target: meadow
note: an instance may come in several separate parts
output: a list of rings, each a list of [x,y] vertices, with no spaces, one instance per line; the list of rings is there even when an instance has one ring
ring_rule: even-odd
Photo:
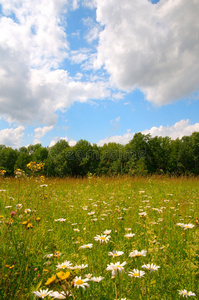
[[[0,252],[0,299],[91,299],[95,300],[134,299],[179,299],[188,298],[199,299],[199,234],[198,230],[199,204],[199,178],[172,178],[153,176],[155,177],[119,177],[111,178],[59,179],[13,178],[0,178],[0,231],[1,235]]]

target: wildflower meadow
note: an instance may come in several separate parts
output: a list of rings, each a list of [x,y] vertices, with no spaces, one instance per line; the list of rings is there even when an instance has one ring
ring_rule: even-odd
[[[95,177],[71,179],[47,179],[34,176],[27,178],[19,170],[16,178],[0,178],[0,231],[1,235],[0,252],[0,262],[1,266],[0,279],[0,299],[91,299],[95,300],[134,299],[179,299],[188,298],[199,299],[199,225],[198,221],[199,213],[199,183],[198,178],[143,177]]]

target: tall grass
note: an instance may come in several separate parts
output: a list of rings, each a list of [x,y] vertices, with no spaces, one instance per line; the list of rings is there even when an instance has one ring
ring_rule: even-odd
[[[96,178],[86,179],[46,179],[45,186],[33,179],[1,179],[0,186],[0,230],[1,234],[0,253],[1,272],[0,277],[0,299],[33,299],[37,298],[33,292],[46,289],[60,292],[69,290],[72,294],[71,299],[169,299],[180,299],[179,290],[191,291],[196,294],[195,299],[199,299],[199,289],[198,285],[199,273],[199,236],[197,222],[199,202],[199,190],[198,179],[156,177],[146,178]],[[105,277],[99,282],[88,281],[89,286],[84,289],[75,287],[75,276],[85,279],[88,274]],[[62,269],[67,279],[62,279],[55,275],[61,271],[57,266],[67,260],[71,262],[73,266],[89,265],[80,269]],[[106,270],[108,265],[115,262],[125,263],[124,272],[112,276],[112,271]],[[111,230],[109,241],[102,243],[95,241],[94,237],[103,234],[105,230]],[[133,278],[128,275],[134,268],[146,272],[142,278]],[[134,257],[128,257],[133,250],[147,250],[146,256]],[[143,265],[153,263],[160,267],[156,272],[145,269]],[[193,228],[188,229],[175,225],[179,223],[194,224]],[[113,257],[107,254],[114,251],[122,251],[123,255]],[[88,244],[93,244],[92,249],[79,247]],[[128,233],[134,233],[134,237],[128,238],[124,236]],[[16,208],[16,204],[22,204],[21,208]],[[32,212],[24,213],[27,208]],[[52,284],[47,284],[50,277]]]

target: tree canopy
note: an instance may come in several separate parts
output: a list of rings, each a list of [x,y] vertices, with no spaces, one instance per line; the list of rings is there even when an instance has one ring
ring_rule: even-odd
[[[180,139],[178,138],[174,140],[168,137],[160,137],[162,136],[151,137],[150,134],[145,135],[139,132],[135,134],[132,140],[128,144],[124,145],[116,143],[110,143],[100,146],[92,144],[85,140],[78,141],[75,146],[69,146],[68,142],[64,140],[60,140],[53,147],[43,147],[41,144],[31,145],[17,149],[13,149],[4,145],[0,145],[0,170],[5,170],[6,176],[13,176],[16,169],[22,169],[28,174],[30,171],[26,165],[32,161],[44,164],[43,175],[48,176],[57,176],[61,177],[70,176],[85,176],[90,173],[98,175],[105,175],[109,176],[119,174],[123,175],[127,174],[132,175],[161,174],[188,175],[190,174],[199,175],[199,132],[195,132],[190,136],[184,136]]]

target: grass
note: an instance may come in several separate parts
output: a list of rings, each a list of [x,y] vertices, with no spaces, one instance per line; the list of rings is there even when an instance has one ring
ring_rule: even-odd
[[[191,291],[196,294],[194,299],[198,299],[199,293],[198,281],[199,277],[199,236],[197,222],[199,202],[199,187],[197,178],[170,178],[162,177],[140,178],[121,177],[113,178],[93,178],[87,179],[46,179],[44,186],[33,178],[27,179],[0,179],[0,228],[1,238],[0,249],[1,253],[0,260],[1,267],[0,280],[0,299],[39,299],[33,292],[46,289],[61,292],[70,290],[73,296],[68,299],[165,299],[180,299],[179,290]],[[89,287],[83,289],[74,285],[76,276],[85,279],[88,274],[105,277],[100,282],[88,281]],[[125,263],[124,268],[125,272],[119,273],[112,277],[112,271],[106,270],[108,265],[115,262]],[[89,265],[85,267],[74,269],[64,269],[60,279],[57,274],[62,270],[56,267],[65,261],[70,261],[73,266]],[[106,230],[111,230],[109,242],[103,243],[95,241],[94,237],[102,234]],[[128,275],[134,268],[146,272],[142,278],[132,278]],[[146,256],[136,257],[128,257],[133,250],[147,250]],[[153,263],[160,267],[157,271],[151,272],[141,266]],[[187,224],[192,223],[194,227],[186,230],[182,227],[175,225],[179,223]],[[116,257],[109,256],[108,252],[123,251],[123,255]],[[93,244],[92,248],[83,249],[79,247],[89,244]],[[135,234],[131,239],[124,236],[130,232]],[[16,209],[16,204],[22,204],[21,209]],[[30,213],[24,213],[25,209],[31,209]],[[46,284],[51,277],[52,284]],[[49,295],[45,299],[53,299]],[[146,211],[146,216],[141,215]],[[11,216],[12,211],[16,213]],[[49,253],[52,257],[48,258]]]

